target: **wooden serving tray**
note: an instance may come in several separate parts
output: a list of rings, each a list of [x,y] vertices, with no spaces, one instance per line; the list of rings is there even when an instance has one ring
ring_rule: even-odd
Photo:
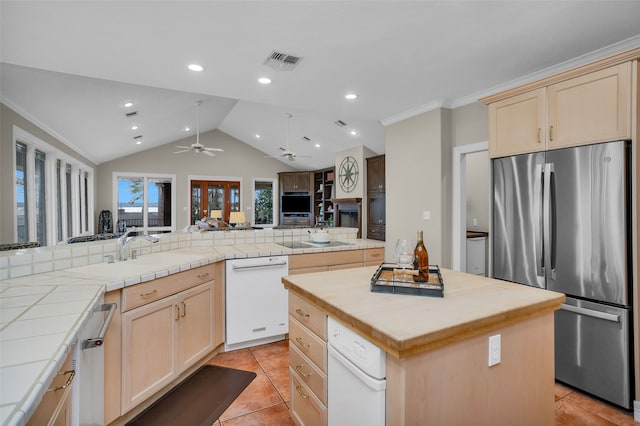
[[[429,265],[429,279],[425,282],[417,282],[413,280],[414,270],[408,268],[406,274],[402,273],[402,269],[395,264],[389,263],[383,263],[378,267],[371,280],[371,291],[374,292],[400,294],[417,295],[435,297],[444,297],[444,284],[440,270],[439,265]]]

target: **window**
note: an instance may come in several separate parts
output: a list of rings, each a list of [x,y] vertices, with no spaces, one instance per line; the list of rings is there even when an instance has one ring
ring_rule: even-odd
[[[134,226],[144,232],[170,232],[174,230],[175,220],[174,216],[175,208],[173,201],[175,197],[175,175],[151,175],[114,173],[114,186],[116,193],[113,200],[117,200],[117,205],[113,208],[116,212],[115,219],[117,226],[116,231],[121,231]]]
[[[202,180],[191,180],[191,198],[190,223],[195,224],[196,220],[209,217],[219,218],[227,223],[230,223],[230,212],[236,212],[240,211],[240,181],[228,181],[218,180],[214,181]]]
[[[275,179],[254,179],[253,184],[253,210],[254,214],[253,219],[253,224],[258,225],[272,225],[275,223],[274,218],[274,192]]]
[[[93,169],[62,152],[18,127],[13,126],[13,139],[15,150],[15,191],[14,196],[16,211],[14,219],[15,227],[14,241],[18,242],[36,241],[43,245],[53,245],[70,237],[93,232],[93,197]]]

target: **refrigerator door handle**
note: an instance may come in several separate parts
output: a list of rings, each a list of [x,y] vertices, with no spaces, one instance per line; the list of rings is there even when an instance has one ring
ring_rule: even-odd
[[[561,304],[561,309],[572,312],[577,314],[582,315],[613,322],[620,322],[620,315],[597,311],[590,309],[575,306],[566,304]]]
[[[556,275],[555,266],[555,204],[554,196],[555,197],[554,167],[553,163],[545,163],[544,167],[543,198],[543,220],[544,258],[545,272],[548,279],[555,279]]]
[[[540,163],[535,166],[534,189],[534,211],[538,213],[535,223],[535,253],[536,275],[540,277],[544,277],[545,273],[544,269],[545,265],[544,261],[543,240],[543,211],[544,207],[543,202],[543,183],[544,175],[543,170],[544,164]]]

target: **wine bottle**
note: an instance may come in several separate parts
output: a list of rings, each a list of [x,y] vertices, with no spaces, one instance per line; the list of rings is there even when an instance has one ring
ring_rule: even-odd
[[[423,282],[429,281],[428,280],[429,260],[428,253],[424,245],[423,240],[423,231],[419,229],[417,236],[417,242],[416,246],[414,250],[414,269],[418,271],[418,275],[414,277],[414,281]]]

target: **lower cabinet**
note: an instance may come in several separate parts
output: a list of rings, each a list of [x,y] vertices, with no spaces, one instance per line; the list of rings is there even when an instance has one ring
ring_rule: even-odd
[[[369,249],[364,249],[328,252],[322,253],[310,253],[289,255],[289,275],[305,273],[354,268],[365,266],[373,266],[378,265],[384,261],[384,248],[371,248]]]
[[[72,388],[75,372],[72,368],[72,360],[71,351],[49,388],[46,392],[42,400],[29,420],[26,426],[38,426],[42,425],[55,426],[67,426],[71,425],[71,397],[70,392]]]
[[[315,425],[322,426],[327,425],[327,336],[326,315],[316,307],[295,295],[289,293],[289,360],[291,405],[290,412],[293,419],[298,425]]]
[[[122,407],[123,413],[140,403],[168,384],[214,348],[214,280],[208,282],[176,294],[125,312],[122,316],[122,348],[123,352],[122,373]]]

